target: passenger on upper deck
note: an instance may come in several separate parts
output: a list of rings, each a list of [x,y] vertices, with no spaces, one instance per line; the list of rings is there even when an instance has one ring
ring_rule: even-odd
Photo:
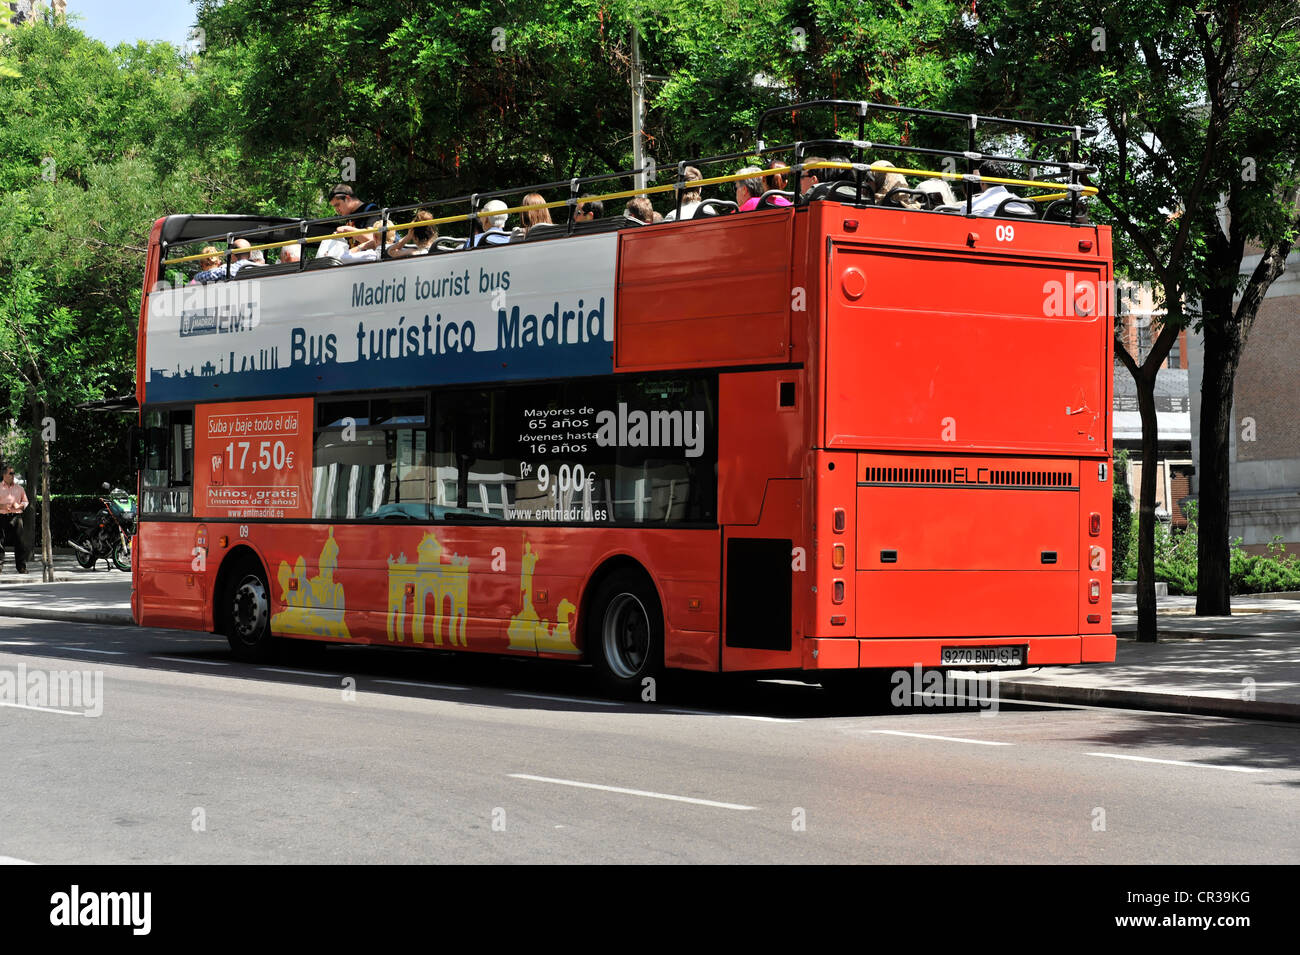
[[[1017,195],[999,183],[990,183],[982,181],[979,185],[977,194],[972,198],[971,213],[977,216],[994,216],[1002,202]],[[1011,178],[1010,171],[1004,164],[986,160],[979,166],[979,172],[982,177]],[[1027,201],[1010,204],[1014,210],[1013,214],[1034,212],[1033,203]]]
[[[388,249],[389,256],[397,258],[428,254],[439,235],[435,225],[418,225],[411,228]],[[434,217],[428,210],[417,210],[411,221],[420,222],[431,221]]]
[[[649,199],[645,196],[636,196],[627,203],[625,211],[626,218],[633,219],[651,225],[654,221],[654,211]]]
[[[764,176],[764,187],[765,191],[772,190],[780,190],[784,191],[786,188],[786,174],[770,173]],[[779,160],[773,159],[768,164],[766,169],[782,168],[787,164]]]
[[[282,247],[279,251],[278,263],[282,264],[297,263],[301,260],[301,246],[298,242]]]
[[[877,160],[870,165],[877,171],[873,173],[876,180],[876,201],[879,203],[884,201],[894,189],[910,189],[909,183],[902,173],[885,171],[894,167],[894,163],[888,160]],[[897,194],[889,202],[911,209],[920,209],[920,203],[915,197]]]
[[[205,284],[216,281],[226,277],[227,273],[226,265],[218,259],[219,264],[196,274],[190,284]],[[229,274],[233,276],[250,263],[250,253],[245,251],[240,251],[232,253]],[[247,239],[239,238],[232,243],[232,250],[247,250],[251,244]]]
[[[337,256],[341,262],[348,263],[378,261],[382,256],[382,249],[393,244],[392,220],[376,220],[376,224],[383,224],[384,230],[360,235],[346,235],[351,247]],[[361,231],[344,226],[339,228],[339,232],[350,233]]]
[[[924,192],[934,196],[935,207],[947,209],[956,208],[958,204],[954,192],[947,181],[937,178],[932,178],[921,181],[917,187],[918,191]]]
[[[756,167],[748,166],[736,171],[738,175],[746,175],[745,179],[737,181],[736,186],[737,203],[741,212],[755,210],[763,193],[763,181],[762,170]],[[772,204],[776,206],[787,206],[791,205],[790,201],[781,196],[777,196],[772,199]]]
[[[684,220],[691,219],[702,200],[702,189],[698,187],[688,188],[684,185],[681,195],[681,213],[680,218]],[[683,171],[684,183],[699,182],[703,178],[699,169],[688,165]],[[677,209],[673,209],[664,216],[664,221],[674,221],[678,219]]]
[[[502,200],[494,199],[486,202],[481,211],[495,214],[478,217],[478,223],[486,223],[487,228],[480,231],[481,225],[472,226],[472,238],[467,240],[465,248],[473,248],[482,245],[504,245],[510,241],[510,235],[504,230],[508,217],[504,212],[508,207]]]
[[[222,259],[219,250],[214,246],[209,245],[204,247],[200,254],[204,257],[199,260],[200,272],[190,281],[189,285],[204,284],[198,279],[198,274],[203,274],[218,267],[222,264]],[[206,278],[203,282],[210,281]]]
[[[526,209],[521,215],[521,224],[522,234],[526,235],[536,224],[553,224],[549,209],[544,207],[546,202],[545,198],[537,193],[531,193],[524,196],[521,202],[521,206],[530,207],[539,207]]]
[[[346,224],[361,229],[372,227],[379,222],[380,209],[374,202],[366,202],[355,196],[351,187],[345,184],[339,184],[332,189],[329,195],[329,202],[337,216],[349,216]]]
[[[821,182],[830,178],[826,174],[835,170],[819,169],[805,169],[800,173],[799,178],[798,192],[802,195],[807,193],[815,186]],[[827,160],[819,156],[804,156],[802,160],[804,165],[826,162]]]
[[[593,221],[602,217],[604,209],[601,200],[588,195],[581,198],[576,206],[574,214],[574,221],[579,223]]]

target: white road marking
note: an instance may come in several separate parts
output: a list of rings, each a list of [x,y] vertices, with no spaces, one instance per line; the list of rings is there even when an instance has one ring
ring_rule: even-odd
[[[1014,744],[1008,742],[979,740],[927,734],[914,733],[892,730],[873,730],[872,733],[933,740],[993,746],[1009,746]]]
[[[619,702],[551,695],[516,693],[512,692],[505,695],[515,697],[550,701],[579,703],[603,706],[622,707],[623,703]]]
[[[125,655],[125,651],[117,651],[61,646],[56,646],[52,649],[65,650],[75,652],[84,652],[108,655]]]
[[[666,712],[691,715],[711,716],[764,722],[787,723],[797,723],[801,720],[742,714],[736,714],[681,708],[665,708]]]
[[[298,675],[307,675],[326,678],[338,678],[342,675],[335,673],[326,673],[314,671],[306,671],[297,669],[258,667],[257,669],[264,672],[280,673]]]
[[[82,711],[64,710],[60,709],[15,703],[0,702],[0,706],[60,714],[65,715],[83,716],[87,715]]]
[[[596,784],[577,781],[523,774],[506,774],[512,778],[521,779],[636,796],[680,802],[741,811],[752,811],[758,807],[714,801],[691,797]]]
[[[0,865],[35,865],[35,863],[28,861],[6,856],[0,856]]]
[[[182,663],[192,663],[196,664],[222,667],[231,665],[226,661],[210,661],[194,659],[178,658],[159,655],[155,655],[153,659]]]
[[[410,681],[383,679],[377,679],[372,682],[432,689],[439,689],[459,691],[466,691],[471,688],[465,686],[449,685]]]
[[[1222,770],[1249,773],[1267,772],[1269,770],[1260,768],[1219,765],[1200,762],[1163,759],[1124,754],[1091,752],[1084,755],[1150,763]]]

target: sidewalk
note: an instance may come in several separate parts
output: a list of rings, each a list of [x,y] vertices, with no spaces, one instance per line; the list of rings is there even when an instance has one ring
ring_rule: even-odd
[[[115,570],[105,570],[104,562],[100,561],[95,570],[83,570],[71,558],[56,555],[54,561],[55,583],[47,584],[41,582],[41,568],[39,562],[28,563],[26,574],[18,575],[8,563],[0,575],[0,616],[129,626],[134,624],[130,609],[131,575]]]
[[[1158,600],[1158,644],[1136,643],[1135,597],[1118,594],[1114,600],[1114,628],[1119,640],[1116,663],[1068,667],[1048,667],[999,672],[998,690],[1002,699],[1105,706],[1230,717],[1300,722],[1300,594],[1287,597],[1271,596],[1234,597],[1232,617],[1197,618],[1193,614],[1195,598],[1168,597]],[[56,566],[56,584],[41,584],[37,572],[31,581],[0,583],[0,615],[90,623],[130,625],[130,576],[116,571],[82,571],[73,564],[70,570]],[[16,575],[5,574],[0,581],[13,581]]]
[[[71,553],[55,553],[53,557],[55,582],[80,582],[89,580],[108,581],[117,580],[126,581],[128,598],[130,574],[110,568],[104,558],[97,561],[93,569],[87,570],[80,567]],[[42,567],[39,554],[33,554],[28,561],[25,574],[17,574],[11,550],[6,549],[3,564],[0,568],[0,594],[4,593],[4,588],[11,585],[41,583]]]

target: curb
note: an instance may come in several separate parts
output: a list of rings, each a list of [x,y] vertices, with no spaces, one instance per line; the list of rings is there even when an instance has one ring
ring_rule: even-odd
[[[1300,722],[1300,704],[1243,701],[1226,698],[1182,695],[1158,692],[1070,686],[999,682],[998,691],[1002,698],[1014,700],[1137,709],[1147,711],[1288,722]]]
[[[135,622],[129,611],[113,611],[59,610],[38,608],[12,607],[0,605],[0,616],[68,622],[87,623],[104,625],[135,626]]]

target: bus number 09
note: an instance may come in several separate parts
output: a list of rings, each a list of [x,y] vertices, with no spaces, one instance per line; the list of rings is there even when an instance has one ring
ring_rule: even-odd
[[[997,241],[1004,242],[1011,242],[1014,238],[1014,226],[1007,224],[1000,224],[996,226],[995,233]]]
[[[238,533],[240,538],[244,539],[248,538],[249,534],[249,529],[248,525],[240,525]]]

